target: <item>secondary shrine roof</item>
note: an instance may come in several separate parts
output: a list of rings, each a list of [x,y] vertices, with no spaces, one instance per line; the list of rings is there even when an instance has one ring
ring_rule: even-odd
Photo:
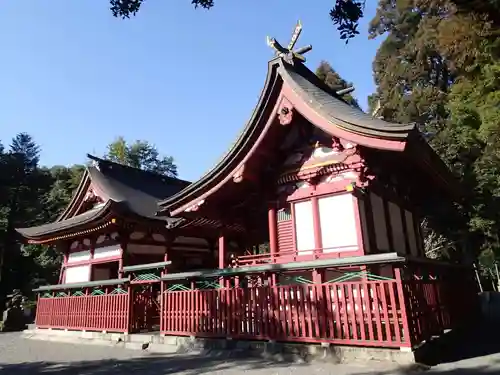
[[[189,185],[189,182],[126,166],[93,156],[87,155],[93,161],[93,165],[87,168],[71,201],[65,210],[55,222],[27,228],[16,228],[18,232],[27,239],[37,239],[48,236],[56,236],[61,234],[80,230],[90,224],[96,224],[103,223],[113,215],[133,215],[152,220],[175,221],[176,219],[167,219],[156,216],[158,201],[176,193]],[[85,210],[86,204],[91,200],[94,205]]]

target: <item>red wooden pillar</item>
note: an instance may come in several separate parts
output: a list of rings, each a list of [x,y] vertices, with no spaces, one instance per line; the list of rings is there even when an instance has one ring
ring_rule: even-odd
[[[166,289],[166,282],[160,279],[160,332],[166,332],[166,299],[167,297],[165,293]],[[169,252],[170,246],[174,240],[167,235],[167,241],[165,245],[164,262],[167,262],[169,259]],[[165,266],[161,272],[161,276],[167,275],[167,266]]]
[[[277,220],[276,202],[270,202],[268,209],[268,216],[269,238],[269,245],[270,249],[271,261],[273,264],[276,263],[276,257],[279,251],[278,246]],[[276,281],[276,274],[271,274],[269,282],[270,282],[271,286],[276,286],[277,282]]]
[[[219,260],[218,258],[219,264],[219,269],[223,269],[225,268],[226,248],[226,240],[224,234],[220,234],[218,244],[218,250]],[[220,285],[222,288],[225,287],[224,283],[224,279],[222,276],[219,280]]]
[[[65,270],[67,266],[69,253],[69,249],[66,249],[64,252],[63,259],[63,263],[61,267],[59,278],[59,284],[61,284],[64,282],[64,278]]]
[[[118,267],[118,277],[123,279],[124,275],[123,269],[124,265],[124,259],[126,251],[127,246],[127,242],[122,242],[120,246],[120,257]]]
[[[276,206],[275,202],[269,202],[268,214],[269,236],[269,241],[270,251],[272,263],[275,263],[275,258],[278,251],[278,244],[277,223],[277,219]]]
[[[311,197],[312,209],[312,215],[314,232],[315,248],[313,256],[313,259],[317,259],[323,251],[322,239],[321,234],[321,228],[319,212],[318,197]]]
[[[91,238],[90,250],[89,248],[90,253],[89,272],[89,276],[88,280],[91,281],[92,281],[93,271],[93,265],[94,255],[95,251],[96,243],[97,238],[93,238],[92,240]]]

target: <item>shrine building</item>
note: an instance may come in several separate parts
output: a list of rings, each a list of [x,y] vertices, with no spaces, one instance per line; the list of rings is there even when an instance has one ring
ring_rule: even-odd
[[[304,55],[311,47],[293,49],[300,33],[300,23],[287,49],[271,38],[269,44],[274,50],[260,98],[248,123],[224,156],[209,172],[193,183],[128,167],[92,156],[93,166],[88,167],[70,204],[54,223],[17,229],[27,242],[55,246],[64,258],[58,284],[42,286],[34,290],[39,294],[36,317],[37,328],[134,333],[156,331],[168,336],[191,336],[208,338],[294,342],[413,349],[422,342],[462,323],[472,312],[477,294],[470,265],[429,259],[424,252],[419,209],[427,199],[458,200],[461,196],[458,182],[428,144],[414,124],[395,124],[373,117],[345,103],[340,92],[334,92],[306,67]]]

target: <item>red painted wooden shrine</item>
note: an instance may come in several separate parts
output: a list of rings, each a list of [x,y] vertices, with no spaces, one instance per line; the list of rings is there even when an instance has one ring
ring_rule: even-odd
[[[92,157],[97,165],[89,167],[70,205],[55,223],[18,230],[29,242],[55,244],[65,256],[58,285],[40,287],[36,321],[37,327],[132,332],[157,329],[168,335],[326,343],[368,346],[412,348],[427,339],[457,325],[472,315],[476,294],[470,267],[427,259],[424,253],[418,207],[431,196],[442,197],[443,202],[461,196],[454,178],[412,124],[393,124],[374,118],[345,103],[339,94],[331,91],[302,63],[308,47],[293,51],[270,41],[277,54],[269,63],[265,86],[251,118],[230,150],[214,168],[193,184],[153,174]]]

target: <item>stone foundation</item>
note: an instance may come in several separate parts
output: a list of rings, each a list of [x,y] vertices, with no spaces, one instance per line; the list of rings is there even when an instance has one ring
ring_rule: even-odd
[[[411,365],[415,363],[415,357],[413,352],[409,350],[373,348],[365,347],[312,344],[299,344],[255,341],[212,339],[178,336],[163,336],[159,334],[132,334],[80,331],[70,331],[51,329],[29,329],[23,332],[23,337],[29,339],[79,344],[102,345],[126,348],[126,349],[145,350],[156,353],[185,353],[205,355],[223,355],[231,357],[244,356],[259,356],[270,360],[299,362],[324,361],[339,363],[366,362],[370,360],[382,362],[389,362],[400,365]]]

